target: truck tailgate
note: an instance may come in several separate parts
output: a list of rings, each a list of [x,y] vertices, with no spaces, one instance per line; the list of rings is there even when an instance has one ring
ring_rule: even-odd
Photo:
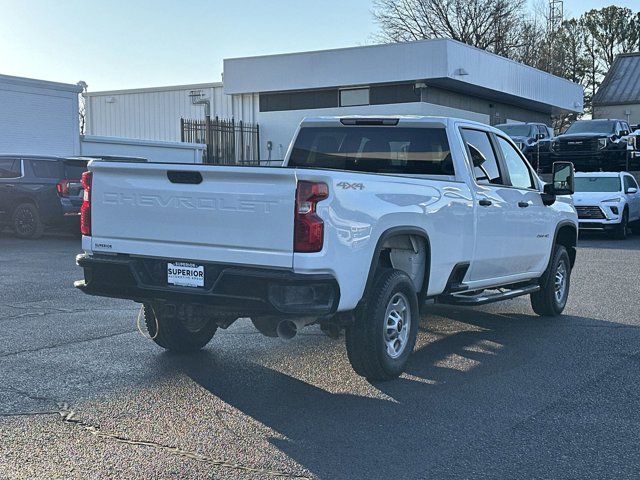
[[[274,168],[142,163],[106,162],[94,161],[88,167],[93,173],[91,208],[92,222],[91,250],[95,251],[121,253],[180,259],[275,267],[291,268],[293,261],[293,231],[296,178],[293,170]]]

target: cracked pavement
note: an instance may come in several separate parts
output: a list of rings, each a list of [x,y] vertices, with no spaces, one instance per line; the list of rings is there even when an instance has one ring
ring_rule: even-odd
[[[260,337],[246,320],[218,333],[204,351],[188,356],[166,353],[138,333],[135,324],[138,306],[132,302],[90,297],[74,290],[71,283],[82,275],[73,258],[80,250],[78,238],[48,236],[38,241],[24,242],[0,233],[0,479],[211,478],[255,479],[274,478],[370,479],[377,478],[637,478],[640,474],[640,314],[640,236],[621,243],[598,236],[581,237],[566,315],[557,319],[541,319],[533,314],[526,298],[473,309],[433,306],[422,320],[419,343],[407,373],[397,381],[372,385],[351,372],[342,341],[332,341],[314,327],[290,341]]]

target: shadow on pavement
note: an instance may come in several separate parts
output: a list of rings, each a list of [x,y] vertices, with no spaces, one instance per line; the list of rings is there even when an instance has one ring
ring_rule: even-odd
[[[477,311],[435,307],[431,313],[467,327],[448,334],[435,334],[423,323],[423,334],[434,338],[415,352],[406,376],[395,381],[373,385],[389,399],[332,393],[269,368],[245,362],[239,370],[221,364],[213,351],[204,351],[190,359],[174,358],[169,362],[214,395],[286,437],[288,441],[271,439],[272,443],[293,459],[322,478],[410,478],[479,477],[494,470],[507,478],[539,474],[540,462],[556,477],[571,473],[580,478],[589,473],[588,461],[579,466],[555,461],[556,455],[584,455],[591,446],[589,432],[560,421],[549,430],[545,425],[523,436],[521,431],[535,424],[547,409],[583,381],[583,376],[602,368],[599,358],[586,349],[609,323],[582,317],[547,319],[526,315],[506,315]],[[572,431],[572,443],[552,447],[558,438],[557,429]],[[634,451],[633,444],[616,446],[614,456]],[[519,442],[548,442],[544,449]],[[578,368],[583,371],[580,376],[566,375]],[[529,467],[534,473],[522,473]],[[464,466],[470,458],[477,460]]]

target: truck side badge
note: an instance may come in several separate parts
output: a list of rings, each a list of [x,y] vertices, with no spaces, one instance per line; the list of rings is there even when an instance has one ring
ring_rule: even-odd
[[[362,190],[365,188],[364,184],[360,183],[351,183],[343,181],[342,181],[336,184],[336,186],[341,188],[347,190],[347,189]]]

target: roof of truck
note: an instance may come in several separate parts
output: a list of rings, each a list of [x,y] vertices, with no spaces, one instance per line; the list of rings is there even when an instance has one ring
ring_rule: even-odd
[[[415,115],[347,115],[343,116],[315,116],[305,117],[300,124],[311,124],[334,123],[348,121],[357,121],[364,122],[360,125],[375,125],[368,122],[377,121],[383,122],[392,121],[398,121],[395,123],[389,123],[389,125],[401,124],[430,123],[439,123],[443,125],[448,125],[452,123],[461,122],[476,125],[483,128],[494,129],[486,124],[467,119],[452,117]]]

